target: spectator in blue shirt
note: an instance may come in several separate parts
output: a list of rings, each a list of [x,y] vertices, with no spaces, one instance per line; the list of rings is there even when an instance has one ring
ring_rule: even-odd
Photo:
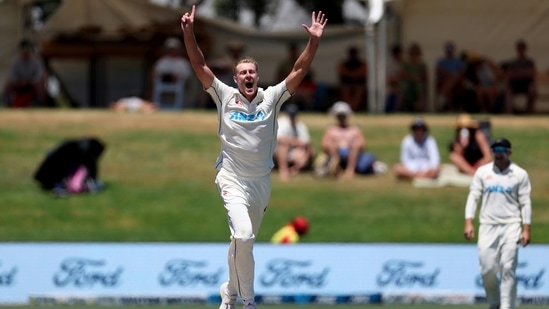
[[[451,111],[457,108],[456,98],[463,90],[463,79],[466,67],[465,61],[456,56],[455,49],[455,45],[451,42],[447,42],[444,47],[445,56],[437,61],[436,68],[436,91],[438,108],[444,110]]]

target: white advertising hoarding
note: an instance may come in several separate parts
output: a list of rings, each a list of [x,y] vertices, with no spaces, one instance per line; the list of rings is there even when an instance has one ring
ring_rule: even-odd
[[[228,244],[122,243],[2,243],[0,247],[0,303],[28,303],[30,297],[42,296],[63,297],[117,297],[124,296],[165,297],[195,297],[199,299],[207,299],[218,294],[219,285],[227,279],[228,273],[226,258]],[[434,295],[484,295],[480,278],[476,245],[394,244],[315,244],[275,245],[259,243],[255,245],[256,275],[256,293],[266,299],[273,297],[306,295],[328,297],[341,297],[357,295],[407,295],[420,293]],[[549,287],[546,270],[549,266],[549,246],[533,245],[520,250],[517,274],[519,295],[549,296]]]

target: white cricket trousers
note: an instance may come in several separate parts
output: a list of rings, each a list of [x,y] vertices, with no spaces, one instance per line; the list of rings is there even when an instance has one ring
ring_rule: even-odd
[[[516,272],[518,253],[518,248],[521,232],[521,223],[512,223],[510,224],[481,224],[479,228],[478,243],[478,252],[482,278],[487,300],[491,308],[496,308],[499,304],[501,309],[510,309],[515,308],[516,297],[517,293]]]
[[[271,195],[271,185],[270,174],[260,177],[238,177],[222,168],[217,174],[215,181],[226,210],[231,236],[231,240],[228,253],[229,276],[228,285],[228,291],[230,295],[238,295],[246,303],[254,301],[254,275],[255,263],[252,249]]]

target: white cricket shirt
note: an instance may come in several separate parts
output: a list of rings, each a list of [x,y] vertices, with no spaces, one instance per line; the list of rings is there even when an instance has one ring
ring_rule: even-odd
[[[272,158],[276,143],[278,125],[277,120],[282,104],[291,97],[284,81],[266,89],[259,88],[256,97],[250,102],[236,89],[225,84],[215,78],[211,87],[206,90],[210,95],[217,106],[219,121],[218,135],[221,141],[221,152],[215,165],[218,170],[222,168],[238,176],[253,177],[261,177],[270,173],[274,165]]]
[[[510,166],[504,170],[500,170],[495,166],[493,161],[478,168],[475,174],[474,174],[466,204],[465,215],[465,219],[471,219],[475,217],[476,209],[480,198],[482,197],[482,202],[478,220],[482,224],[502,224],[520,222],[524,224],[531,224],[531,201],[530,196],[531,190],[531,186],[527,172],[516,164],[511,162]]]
[[[400,160],[405,167],[412,172],[426,171],[427,170],[437,168],[440,164],[440,156],[436,140],[431,135],[427,135],[422,143],[417,143],[412,134],[408,134],[403,139],[401,143]]]

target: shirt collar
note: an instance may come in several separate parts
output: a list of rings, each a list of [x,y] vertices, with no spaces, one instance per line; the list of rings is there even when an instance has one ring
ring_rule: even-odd
[[[264,96],[264,92],[263,88],[258,87],[257,93],[254,99],[250,102],[248,103],[252,103],[256,102],[258,103],[263,101]],[[239,88],[234,88],[234,92],[233,90],[234,95],[236,98],[240,98],[243,102],[248,102],[248,100],[242,95],[238,89]]]
[[[509,172],[513,172],[513,163],[511,160],[510,163],[504,170],[501,170],[496,166],[495,162],[492,162],[493,167],[493,171],[495,171],[497,173],[501,173],[501,174]]]

